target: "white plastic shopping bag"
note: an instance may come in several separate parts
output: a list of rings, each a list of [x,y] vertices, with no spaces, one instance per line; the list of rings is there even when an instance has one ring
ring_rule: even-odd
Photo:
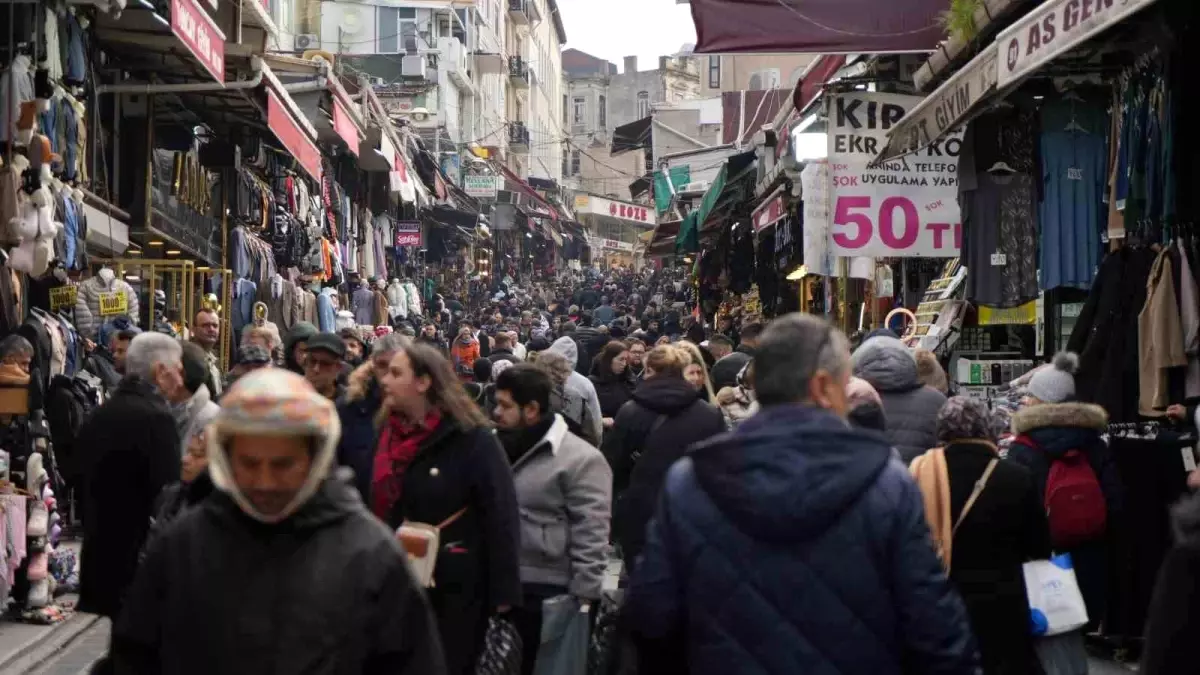
[[[1087,609],[1080,591],[1069,554],[1062,554],[1049,560],[1028,562],[1023,565],[1024,576],[1031,613],[1032,630],[1035,635],[1052,636],[1078,629],[1088,622]]]

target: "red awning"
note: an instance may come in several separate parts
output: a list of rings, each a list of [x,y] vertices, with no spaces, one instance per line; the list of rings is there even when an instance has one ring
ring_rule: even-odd
[[[840,54],[832,55],[821,55],[811,66],[797,84],[793,94],[793,103],[797,114],[801,113],[808,104],[816,98],[823,86],[845,63],[845,56]]]
[[[938,17],[949,5],[946,0],[692,0],[690,4],[697,33],[696,53],[800,52],[819,53],[871,53],[932,51],[945,36]]]

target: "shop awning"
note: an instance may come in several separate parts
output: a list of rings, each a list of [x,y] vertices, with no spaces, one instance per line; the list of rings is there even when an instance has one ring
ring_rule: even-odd
[[[1098,3],[1088,8],[1089,16],[1081,16],[1080,0],[1047,0],[999,33],[994,41],[902,118],[890,132],[887,145],[876,159],[880,161],[897,157],[931,145],[965,122],[982,108],[981,102],[1001,95],[1019,85],[1023,79],[1057,58],[1117,24],[1138,11],[1153,4],[1156,0],[1130,0],[1120,3]]]
[[[697,34],[696,53],[774,53],[782,52],[849,53],[913,52],[934,50],[945,35],[939,19],[947,4],[945,0],[692,0],[690,4]]]
[[[999,47],[997,43],[993,43],[911,109],[889,132],[887,143],[875,160],[882,161],[905,155],[931,145],[968,120],[969,116],[981,108],[980,103],[990,97],[997,89]]]
[[[697,207],[686,216],[681,223],[675,239],[675,248],[677,253],[698,251],[700,247],[699,240],[699,235],[701,227],[713,211],[725,188],[728,175],[728,166],[724,166],[720,170]]]
[[[652,139],[652,117],[648,116],[627,124],[619,126],[613,130],[613,138],[611,146],[611,155],[616,155],[633,150],[651,147]]]
[[[814,100],[823,88],[824,84],[845,64],[846,56],[839,54],[827,54],[819,57],[808,66],[793,91],[792,99],[795,110],[801,113]]]
[[[436,205],[425,211],[425,215],[434,222],[451,227],[459,227],[474,232],[479,221],[479,214],[442,205]]]

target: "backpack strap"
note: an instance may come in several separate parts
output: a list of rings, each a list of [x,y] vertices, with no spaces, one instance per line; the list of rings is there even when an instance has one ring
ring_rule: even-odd
[[[664,413],[658,415],[639,442],[637,447],[631,454],[632,461],[636,463],[644,453],[645,447],[653,433],[663,426],[670,417]]]
[[[991,475],[999,462],[999,458],[993,458],[989,463],[981,476],[976,482],[973,490],[952,529],[952,538],[984,489]]]

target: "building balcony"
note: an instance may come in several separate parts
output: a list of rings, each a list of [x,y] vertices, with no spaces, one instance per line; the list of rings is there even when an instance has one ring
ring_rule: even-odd
[[[530,132],[524,122],[512,122],[508,128],[508,143],[510,151],[523,153],[529,151],[530,143]]]
[[[512,86],[517,89],[526,90],[530,88],[532,78],[530,69],[528,63],[520,57],[509,57],[509,79]]]
[[[539,23],[541,19],[540,13],[535,0],[508,0],[508,10],[509,20],[516,25],[527,26]]]

